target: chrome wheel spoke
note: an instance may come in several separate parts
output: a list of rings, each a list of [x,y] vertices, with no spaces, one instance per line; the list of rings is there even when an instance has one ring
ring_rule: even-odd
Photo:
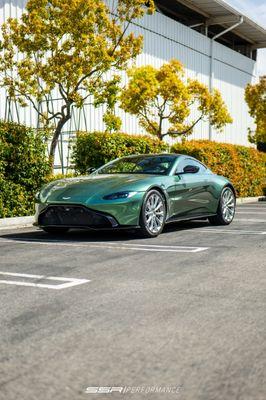
[[[159,211],[157,212],[156,213],[157,216],[161,216],[165,213],[163,211]]]
[[[227,203],[227,206],[231,208],[235,207],[234,206],[234,200],[232,199],[233,200],[229,200],[231,201]]]
[[[149,230],[151,233],[155,233],[159,232],[164,222],[164,214],[165,214],[163,201],[159,195],[155,193],[153,193],[147,200],[146,206],[145,209],[145,214],[146,226]]]
[[[148,224],[149,224],[153,217],[152,216],[148,216],[148,218],[146,220]]]
[[[235,211],[235,199],[233,194],[230,189],[228,189],[224,191],[222,198],[222,213],[224,218],[226,222],[231,222],[233,219]]]

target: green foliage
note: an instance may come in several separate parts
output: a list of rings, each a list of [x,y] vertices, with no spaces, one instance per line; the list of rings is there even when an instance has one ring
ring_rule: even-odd
[[[63,173],[52,174],[48,175],[45,180],[45,183],[48,183],[57,180],[65,179],[69,178],[73,178],[79,176],[79,174],[72,172],[74,173],[61,174]]]
[[[138,67],[128,70],[129,82],[127,86],[123,89],[120,98],[121,106],[126,112],[137,116],[141,125],[147,132],[156,136],[161,140],[165,135],[186,137],[191,134],[195,126],[202,120],[209,120],[210,124],[220,131],[227,123],[232,123],[232,119],[219,91],[215,89],[211,93],[207,86],[198,81],[184,78],[185,73],[183,65],[178,60],[172,60],[168,63],[165,63],[158,69],[150,65]],[[190,113],[193,105],[197,111],[197,115],[193,121],[189,120]],[[169,122],[170,126],[166,132],[164,121]]]
[[[114,134],[99,132],[87,133],[89,132],[79,132],[77,135],[77,139],[73,149],[73,157],[74,167],[76,171],[82,174],[86,174],[89,167],[93,167],[97,168],[106,163],[116,158],[133,154],[141,154],[166,152],[168,148],[166,144],[157,139],[146,136],[129,135],[120,133],[118,134]]]
[[[36,133],[34,130],[23,125],[6,122],[0,122],[0,217],[33,214],[34,194],[45,182],[50,171],[50,166],[46,154],[45,133],[41,132]]]
[[[188,141],[181,144],[176,144],[171,148],[172,152],[190,155],[200,160],[206,165],[215,173],[229,178],[233,184],[239,197],[259,196],[263,194],[263,189],[265,185],[266,169],[266,154],[260,152],[255,149],[247,147],[222,143],[217,143],[209,141]]]
[[[257,84],[251,85],[252,84],[247,85],[245,93],[245,98],[249,108],[250,115],[255,119],[256,127],[255,133],[250,131],[249,135],[249,139],[251,143],[266,143],[266,76],[262,76]]]
[[[103,117],[103,121],[106,127],[106,132],[112,133],[120,131],[122,124],[121,118],[115,114],[115,108],[120,90],[119,84],[120,82],[120,77],[114,74],[113,79],[106,83],[106,84],[102,89],[94,93],[94,104],[96,107],[102,104],[106,103],[106,111]]]
[[[1,171],[4,177],[9,180],[21,185],[28,191],[37,189],[43,184],[45,177],[49,172],[50,169],[46,154],[45,132],[36,132],[36,131],[23,125],[7,122],[0,122],[0,159]]]
[[[50,156],[52,161],[61,130],[66,123],[71,117],[72,106],[82,107],[86,100],[106,88],[107,97],[112,99],[107,101],[108,107],[112,104],[115,89],[112,80],[111,85],[107,78],[109,71],[123,70],[126,66],[129,60],[133,59],[141,52],[143,39],[141,35],[137,36],[128,30],[130,22],[154,11],[154,4],[152,0],[120,0],[109,4],[102,0],[29,0],[26,5],[25,10],[20,18],[10,18],[1,26],[0,55],[0,86],[5,87],[10,97],[17,100],[22,107],[31,104],[40,117],[42,122],[47,126],[54,122],[54,134],[50,149]],[[59,92],[61,100],[58,107],[50,107],[49,98],[55,90]],[[41,101],[44,108],[37,107]],[[101,100],[106,102],[106,96]]]
[[[21,216],[32,215],[34,211],[34,206],[33,195],[25,190],[22,185],[13,182],[8,180],[3,179],[3,177],[0,177],[0,218],[8,217]]]

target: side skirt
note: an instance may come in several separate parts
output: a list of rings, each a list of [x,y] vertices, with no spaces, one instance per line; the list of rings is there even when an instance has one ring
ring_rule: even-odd
[[[71,229],[85,230],[90,231],[97,231],[95,232],[102,231],[113,231],[117,230],[117,231],[121,230],[136,229],[141,227],[138,225],[119,225],[112,227],[108,228],[104,227],[105,228],[97,227],[86,226],[82,225],[83,226],[77,225],[40,225],[36,223],[32,224],[42,229],[45,228],[57,228],[59,227]]]
[[[187,217],[172,217],[169,219],[165,221],[165,225],[166,224],[177,222],[193,220],[202,219],[208,219],[206,218],[214,216],[217,214],[210,214],[204,215],[200,214],[198,215]]]

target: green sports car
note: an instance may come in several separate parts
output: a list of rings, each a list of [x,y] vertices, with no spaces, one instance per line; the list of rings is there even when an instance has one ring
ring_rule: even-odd
[[[228,179],[214,174],[203,164],[190,156],[174,154],[149,154],[129,156],[114,160],[96,170],[87,176],[54,181],[46,185],[36,196],[36,225],[40,226],[44,231],[51,233],[65,232],[72,228],[99,229],[124,229],[138,228],[142,235],[146,237],[157,237],[162,231],[165,224],[175,221],[195,219],[209,219],[211,224],[220,225],[229,225],[234,219],[236,200],[234,187]]]

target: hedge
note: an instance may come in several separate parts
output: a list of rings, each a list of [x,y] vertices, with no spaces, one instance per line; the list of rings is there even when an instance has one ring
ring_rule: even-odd
[[[191,155],[204,163],[216,174],[225,176],[231,180],[235,187],[239,197],[259,196],[263,194],[265,185],[266,171],[266,154],[248,147],[202,140],[203,141],[188,141],[176,144],[171,147],[171,152]],[[168,145],[156,139],[146,136],[141,136],[122,134],[113,134],[98,132],[91,133],[85,132],[79,132],[74,146],[73,153],[74,168],[78,173],[85,174],[89,167],[98,167],[115,158],[132,154],[154,153],[165,152],[168,150]]]
[[[32,214],[34,210],[34,196],[37,190],[45,183],[50,172],[50,168],[46,153],[46,144],[44,139],[44,133],[36,131],[23,125],[9,122],[4,122],[0,121],[0,217],[6,217],[26,215]]]
[[[77,172],[82,174],[86,174],[89,167],[93,167],[97,168],[114,159],[120,157],[135,154],[158,153],[167,151],[168,145],[157,139],[146,136],[129,135],[120,133],[118,134],[114,134],[99,132],[95,132],[91,133],[87,132],[77,132],[77,138],[73,148],[73,156],[74,167]]]
[[[34,195],[43,184],[58,177],[51,176],[49,164],[46,154],[46,146],[43,134],[25,126],[12,123],[0,122],[0,218],[5,217],[29,215],[34,212]],[[215,173],[228,177],[233,183],[239,197],[262,195],[265,188],[266,166],[266,154],[249,147],[205,141],[188,141],[181,144],[176,144],[170,148],[172,152],[190,155],[198,159],[208,166]],[[141,136],[122,134],[114,134],[98,132],[91,133],[85,132],[78,132],[73,151],[73,158],[75,170],[79,173],[86,174],[89,167],[98,167],[115,158],[132,154],[158,153],[168,151],[169,146],[157,139],[146,136]]]
[[[11,181],[3,179],[3,177],[0,177],[0,218],[6,217],[23,216],[32,215],[34,210],[34,204],[32,196],[24,189],[22,185],[17,184]]]
[[[259,196],[263,194],[265,185],[266,173],[266,154],[252,148],[242,146],[223,143],[218,143],[205,140],[200,141],[186,141],[188,142],[173,145],[171,149],[172,152],[186,154],[194,157],[206,164],[214,173],[224,176],[231,180],[239,197]]]

